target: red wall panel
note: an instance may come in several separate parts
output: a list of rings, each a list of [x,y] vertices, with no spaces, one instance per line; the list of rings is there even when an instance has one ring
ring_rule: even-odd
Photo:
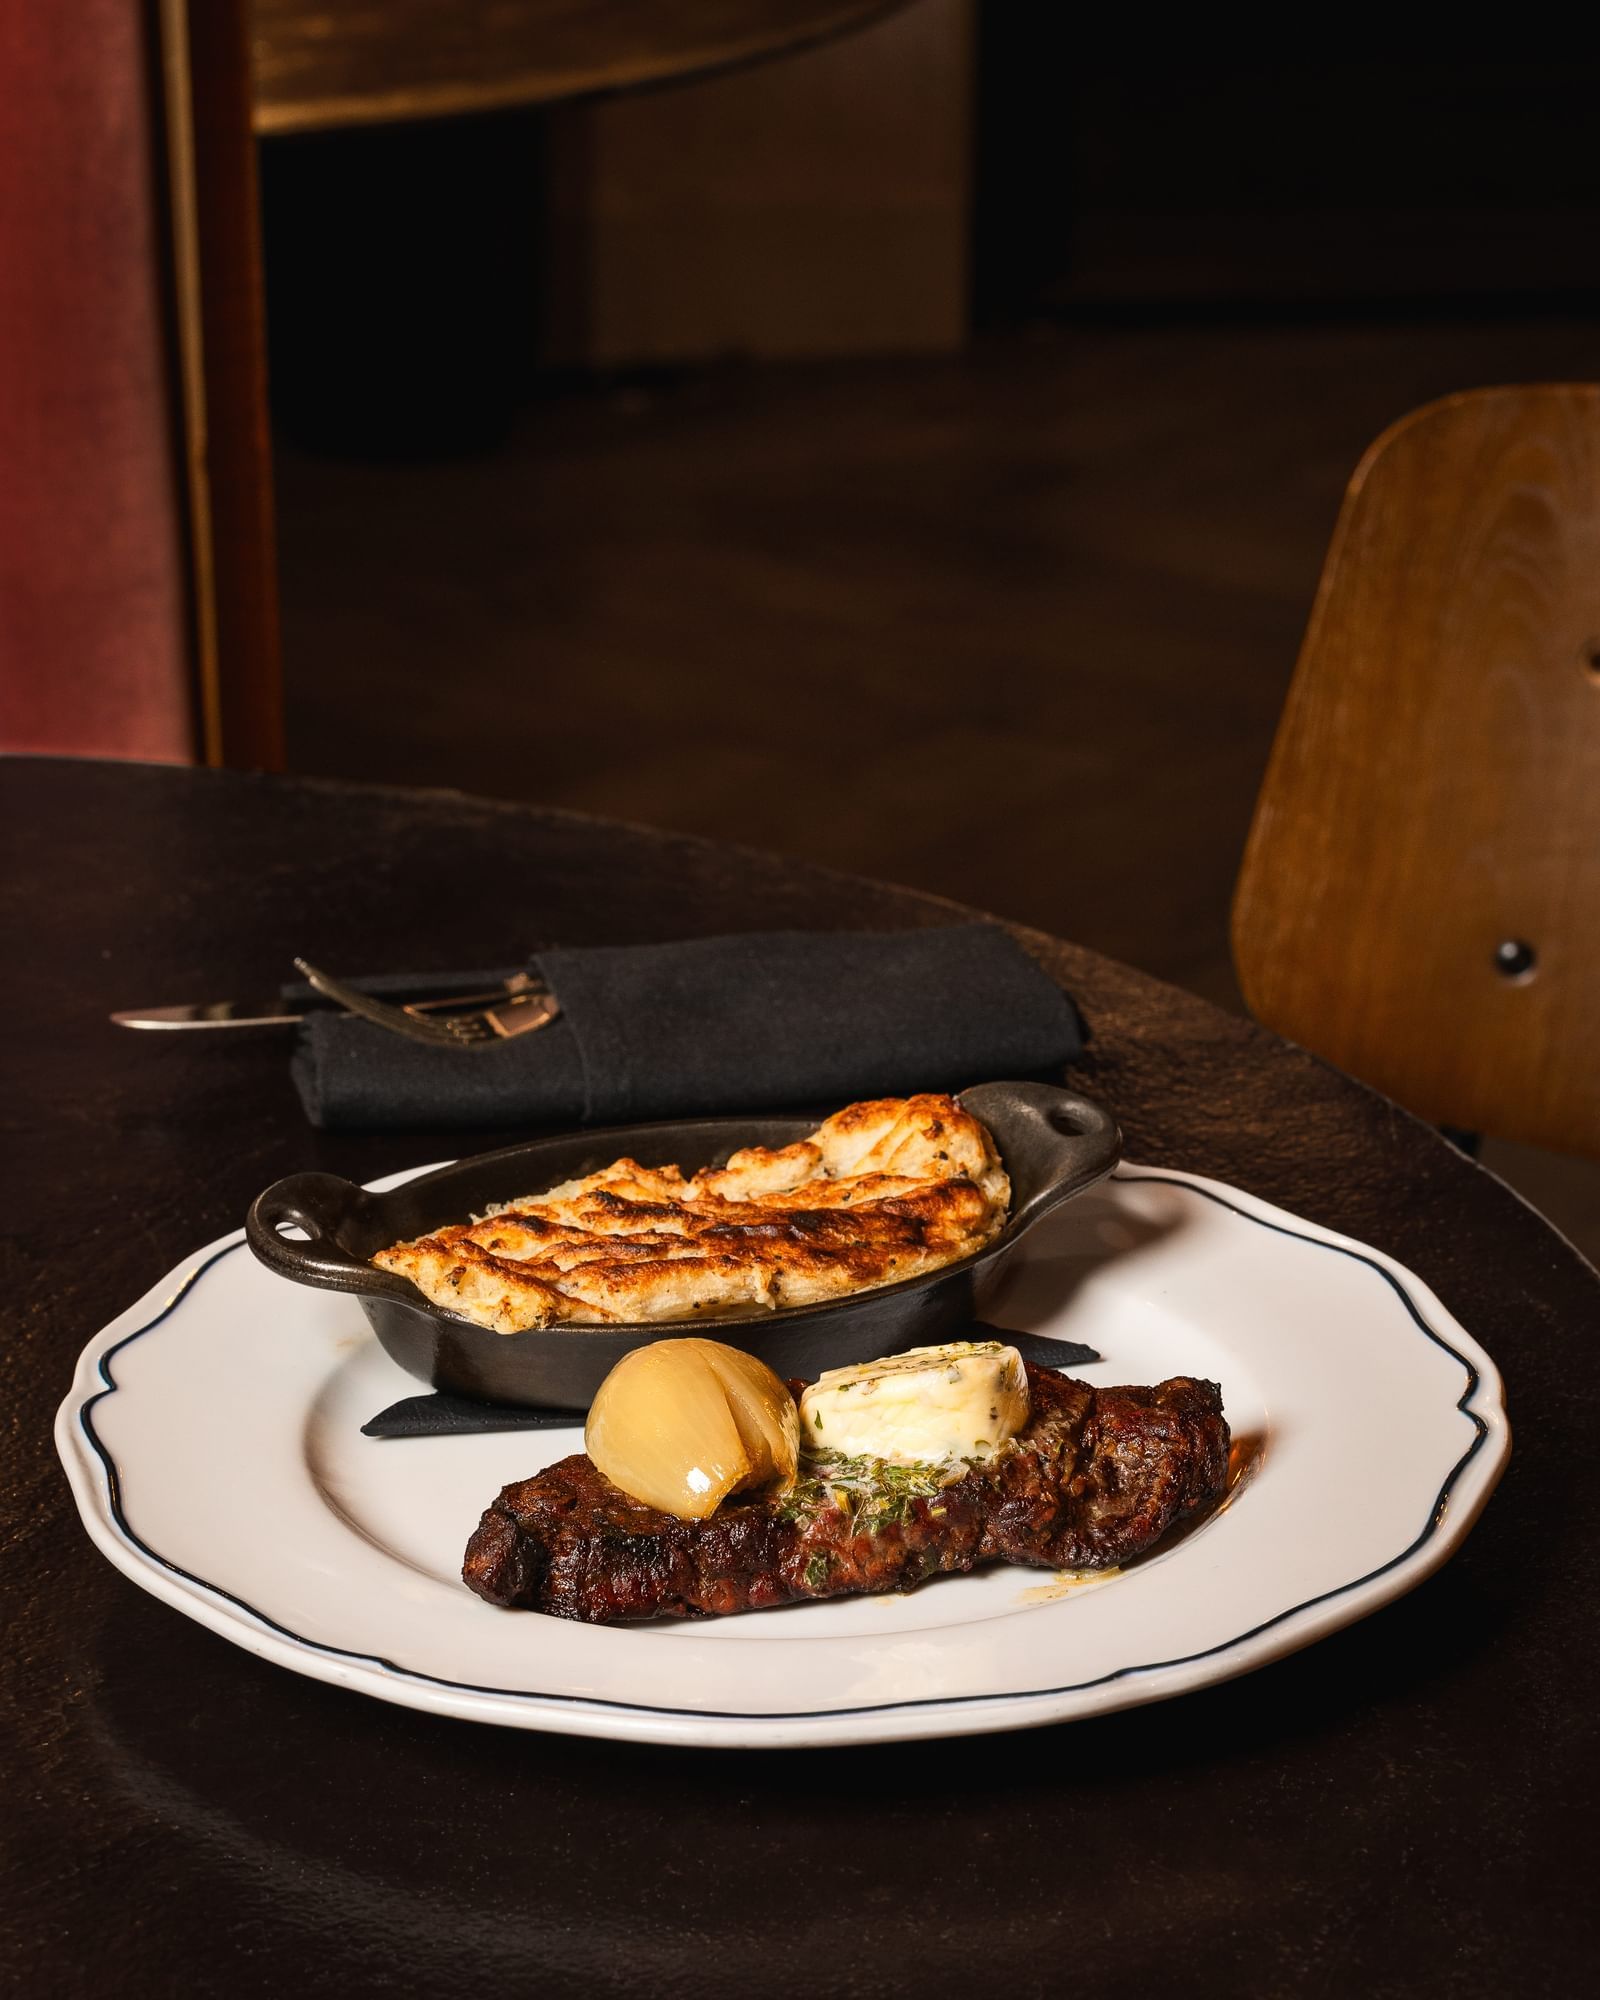
[[[170,339],[163,301],[167,258],[157,162],[153,40],[141,0],[0,0],[0,748],[186,761],[195,755],[185,551]]]

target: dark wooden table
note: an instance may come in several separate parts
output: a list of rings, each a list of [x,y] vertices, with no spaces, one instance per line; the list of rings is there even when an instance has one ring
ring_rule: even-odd
[[[5,1945],[15,1991],[31,1994],[744,1994],[1055,1993],[1529,1994],[1575,1991],[1595,1950],[1592,1821],[1599,1599],[1595,1354],[1600,1278],[1513,1194],[1394,1107],[1249,1024],[1067,944],[1028,940],[1083,1002],[1095,1037],[1081,1080],[1118,1113],[1133,1156],[1213,1173],[1379,1245],[1414,1266],[1505,1367],[1520,1439],[1508,1476],[1461,1555],[1421,1590],[1370,1620],[1257,1675],[1164,1705],[1011,1737],[805,1753],[674,1752],[479,1728],[386,1706],[262,1664],[134,1589],[94,1551],[78,1525],[48,1432],[81,1344],[191,1248],[233,1227],[266,1180],[306,1165],[367,1177],[438,1153],[437,1135],[323,1138],[305,1128],[274,1042],[136,1037],[106,1024],[113,1005],[271,990],[296,950],[339,967],[499,960],[549,941],[630,941],[751,927],[938,924],[949,905],[751,853],[467,799],[147,768],[16,762],[0,767],[4,910],[5,1406]]]

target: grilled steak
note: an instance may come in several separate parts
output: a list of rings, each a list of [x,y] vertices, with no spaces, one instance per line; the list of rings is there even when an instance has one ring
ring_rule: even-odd
[[[1217,1384],[1177,1377],[1152,1387],[1096,1388],[1031,1365],[1029,1424],[993,1460],[944,1477],[922,1468],[805,1467],[787,1492],[729,1503],[704,1520],[682,1520],[638,1503],[609,1483],[583,1454],[502,1490],[468,1543],[462,1576],[470,1588],[491,1603],[595,1623],[735,1613],[801,1600],[898,1590],[993,1559],[1055,1569],[1114,1567],[1146,1551],[1177,1519],[1222,1495],[1231,1442]]]

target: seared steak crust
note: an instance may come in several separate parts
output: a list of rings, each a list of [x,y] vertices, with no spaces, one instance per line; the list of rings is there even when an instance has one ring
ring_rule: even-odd
[[[965,1572],[990,1559],[1048,1568],[1088,1569],[1118,1566],[1150,1548],[1174,1521],[1222,1495],[1231,1441],[1216,1383],[1176,1377],[1153,1387],[1096,1388],[1030,1365],[1031,1420],[1009,1448],[946,1485],[902,1480],[868,1496],[808,1475],[789,1493],[727,1504],[703,1521],[683,1521],[636,1502],[609,1483],[585,1455],[574,1455],[501,1492],[468,1543],[462,1575],[468,1586],[491,1603],[595,1623],[728,1614],[806,1599],[906,1589],[938,1573]]]

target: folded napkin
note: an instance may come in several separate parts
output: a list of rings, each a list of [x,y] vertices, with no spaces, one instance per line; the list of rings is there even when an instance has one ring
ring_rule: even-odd
[[[397,1129],[585,1124],[811,1105],[1054,1072],[1081,1052],[1084,1035],[1073,1003],[1004,930],[985,923],[889,934],[771,932],[654,945],[543,951],[529,963],[562,1004],[551,1025],[489,1047],[464,1051],[430,1048],[336,1011],[310,1014],[299,1029],[292,1073],[309,1120],[323,1129]],[[425,983],[435,992],[466,991],[506,974],[452,973]],[[372,991],[419,990],[425,982],[396,975],[364,982]]]
[[[361,1427],[362,1435],[382,1439],[474,1435],[496,1432],[581,1427],[585,1419],[582,1412],[489,1403],[442,1392],[409,1397],[385,1408]],[[975,1321],[966,1337],[998,1339],[1016,1348],[1025,1361],[1037,1366],[1064,1369],[1083,1366],[1101,1360],[1100,1353],[1084,1344],[996,1328]]]

